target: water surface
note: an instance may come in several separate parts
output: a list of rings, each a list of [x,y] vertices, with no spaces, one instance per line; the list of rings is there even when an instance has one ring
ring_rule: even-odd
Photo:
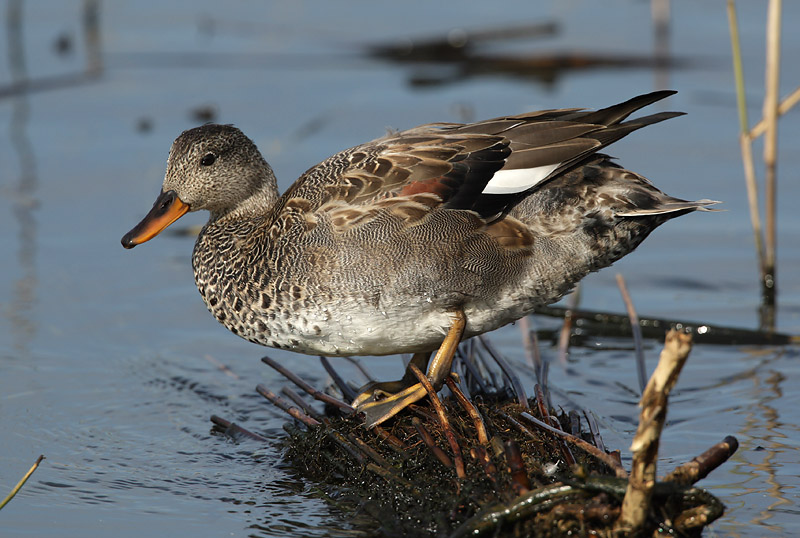
[[[461,121],[542,108],[574,106],[602,107],[663,86],[681,90],[663,106],[689,115],[647,129],[614,146],[610,152],[675,196],[724,200],[725,213],[689,215],[663,226],[629,258],[585,280],[581,304],[586,308],[624,312],[613,274],[622,272],[641,315],[699,320],[714,324],[754,328],[758,323],[758,282],[740,163],[726,15],[722,3],[673,3],[670,50],[688,64],[662,72],[647,68],[566,70],[547,79],[502,72],[464,72],[451,65],[395,63],[365,56],[364,46],[446,34],[453,29],[486,29],[555,20],[561,32],[552,37],[490,43],[483,54],[537,55],[548,52],[647,55],[653,50],[653,31],[647,2],[504,2],[502,10],[483,2],[463,2],[457,7],[413,1],[390,5],[355,2],[230,3],[177,1],[100,4],[98,32],[85,31],[85,1],[7,2],[0,72],[0,344],[0,487],[7,492],[41,452],[48,458],[0,517],[3,536],[139,536],[143,527],[162,535],[233,536],[322,536],[347,527],[349,519],[322,502],[313,487],[286,472],[279,444],[235,443],[210,433],[209,415],[218,414],[277,440],[285,420],[253,393],[258,382],[279,388],[281,381],[257,360],[266,352],[321,385],[327,377],[315,358],[259,348],[234,337],[210,317],[195,290],[190,269],[191,237],[165,235],[132,252],[123,251],[118,239],[146,213],[158,193],[169,144],[179,132],[208,119],[237,125],[257,142],[285,189],[304,169],[341,149],[382,135],[387,128],[405,128],[431,121]],[[697,346],[675,391],[661,451],[664,472],[732,433],[742,446],[732,460],[701,483],[722,499],[729,511],[712,528],[721,536],[784,536],[800,532],[795,508],[798,483],[798,348]],[[599,419],[606,444],[626,452],[636,424],[637,380],[627,342],[599,339],[597,349],[575,348],[567,367],[551,366],[555,403],[591,409]],[[796,110],[782,119],[779,176],[779,331],[800,334],[800,217],[797,213],[800,123]],[[739,5],[751,119],[760,116],[765,5],[743,2]],[[800,68],[790,55],[800,47],[800,5],[785,3],[783,95],[800,82]],[[515,326],[492,335],[511,360],[524,361]],[[387,379],[401,370],[398,359],[370,360],[370,370]],[[660,345],[648,341],[648,364],[653,367]],[[185,224],[200,224],[204,217],[191,214]],[[216,363],[228,364],[235,377],[222,372]]]

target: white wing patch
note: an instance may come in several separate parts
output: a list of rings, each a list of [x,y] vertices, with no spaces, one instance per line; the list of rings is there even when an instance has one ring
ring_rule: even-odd
[[[548,177],[561,163],[536,167],[534,168],[507,170],[501,170],[495,173],[482,192],[484,194],[510,194],[519,193],[527,190],[539,183]]]

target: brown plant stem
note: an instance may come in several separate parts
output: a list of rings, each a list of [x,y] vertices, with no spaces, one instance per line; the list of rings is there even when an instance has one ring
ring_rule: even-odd
[[[408,367],[411,372],[413,372],[419,381],[425,388],[438,415],[439,421],[453,453],[453,458],[457,477],[461,479],[465,478],[466,474],[461,450],[451,426],[443,405],[431,383],[418,367],[411,362]]]

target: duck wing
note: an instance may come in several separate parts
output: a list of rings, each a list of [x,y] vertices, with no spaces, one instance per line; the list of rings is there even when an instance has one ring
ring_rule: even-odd
[[[497,219],[540,185],[580,165],[601,149],[638,129],[683,114],[676,112],[665,112],[624,121],[633,112],[676,93],[672,91],[658,91],[597,111],[574,109],[547,110],[497,118],[470,124],[441,123],[425,125],[390,135],[339,153],[307,171],[282,197],[281,210],[301,208],[308,212],[329,212],[336,226],[349,227],[368,220],[387,209],[414,222],[436,208],[472,210],[488,221]]]

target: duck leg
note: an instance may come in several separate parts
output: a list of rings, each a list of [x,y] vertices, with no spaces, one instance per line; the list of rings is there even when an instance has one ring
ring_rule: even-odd
[[[353,402],[353,406],[360,412],[365,413],[365,426],[369,428],[379,424],[395,415],[409,405],[418,401],[426,396],[426,390],[419,382],[415,382],[416,378],[408,368],[401,381],[367,384]],[[433,358],[428,365],[427,375],[436,390],[440,389],[450,372],[453,358],[463,335],[466,322],[464,312],[459,310],[453,313],[453,322],[443,342]],[[424,366],[429,354],[425,353],[416,353],[410,362],[418,367]]]
[[[351,403],[352,406],[356,408],[364,404],[378,401],[396,394],[404,390],[417,383],[417,379],[408,366],[401,380],[380,382],[376,381],[371,381],[360,388],[359,393]],[[422,352],[414,354],[409,364],[413,364],[421,370],[426,370],[432,352]]]

